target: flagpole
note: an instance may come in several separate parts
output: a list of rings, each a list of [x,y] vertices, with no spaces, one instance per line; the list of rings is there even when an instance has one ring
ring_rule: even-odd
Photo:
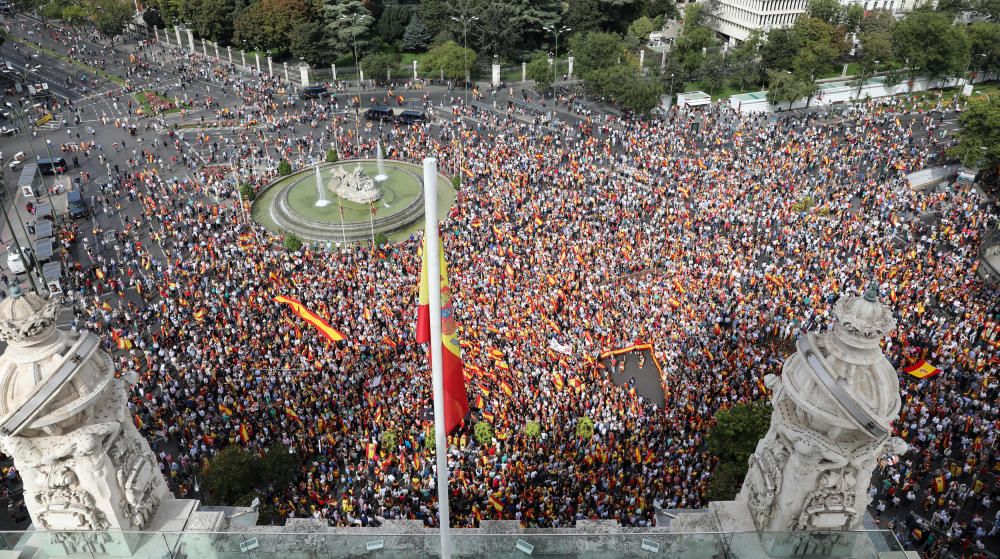
[[[345,249],[347,244],[346,239],[346,231],[344,221],[344,212],[342,204],[342,200],[338,194],[338,200],[340,219],[342,227],[342,237]]]
[[[443,379],[443,348],[441,322],[441,279],[440,244],[437,213],[437,162],[435,158],[423,158],[425,210],[425,244],[424,257],[427,262],[427,272],[430,319],[430,350],[432,370],[435,443],[440,534],[442,559],[451,559],[450,535],[450,515],[448,483],[449,476],[447,460],[447,440],[444,422],[445,414]]]

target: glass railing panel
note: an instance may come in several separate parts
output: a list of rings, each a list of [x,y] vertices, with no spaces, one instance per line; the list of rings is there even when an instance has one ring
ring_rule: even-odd
[[[845,532],[725,533],[660,533],[635,531],[600,533],[580,533],[570,529],[490,534],[488,527],[475,533],[452,531],[453,556],[459,559],[486,557],[500,559],[523,559],[529,551],[532,558],[613,559],[651,556],[679,559],[776,559],[810,557],[817,559],[878,559],[880,553],[902,549],[890,531]],[[440,556],[440,538],[432,531],[418,529],[415,534],[350,531],[299,533],[281,532],[279,527],[261,527],[261,531],[213,533],[199,532],[14,532],[0,533],[0,549],[32,553],[35,559],[72,555],[98,558],[105,557],[232,559],[334,559],[363,556],[380,559],[431,559]]]

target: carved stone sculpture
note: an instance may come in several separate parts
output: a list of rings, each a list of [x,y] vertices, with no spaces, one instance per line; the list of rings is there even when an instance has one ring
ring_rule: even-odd
[[[58,303],[32,294],[22,294],[16,286],[9,297],[0,303],[0,335],[9,345],[0,359],[0,450],[12,457],[23,479],[26,505],[36,527],[45,530],[142,530],[153,516],[162,500],[172,498],[147,442],[139,434],[127,409],[126,380],[116,377],[111,358],[101,350],[98,337],[94,333],[62,331],[55,327]],[[100,539],[90,538],[86,546],[99,546]],[[61,543],[69,547],[74,538],[62,538]]]
[[[877,457],[886,453],[903,453],[907,447],[900,439],[891,437],[891,425],[901,406],[896,372],[881,352],[879,341],[896,326],[890,312],[878,302],[875,288],[871,288],[861,297],[842,297],[834,306],[835,324],[832,330],[818,334],[809,332],[798,339],[797,352],[784,361],[781,378],[769,375],[764,382],[772,392],[773,413],[770,428],[750,459],[750,468],[738,498],[747,504],[758,529],[777,532],[789,530],[847,530],[859,528],[868,501],[867,492]]]
[[[334,166],[331,171],[331,180],[326,184],[329,190],[341,198],[360,204],[369,204],[380,199],[382,195],[381,191],[376,187],[374,179],[366,175],[360,167],[356,167],[353,171],[347,171],[344,166]]]

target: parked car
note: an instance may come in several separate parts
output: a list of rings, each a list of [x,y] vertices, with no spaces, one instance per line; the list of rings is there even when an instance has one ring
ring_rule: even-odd
[[[11,273],[18,275],[26,272],[28,267],[33,263],[33,256],[30,248],[25,248],[21,250],[25,253],[23,259],[16,246],[12,246],[8,248],[7,264]]]
[[[386,106],[372,106],[365,113],[365,117],[367,120],[378,121],[386,121],[391,120],[395,117],[393,110]]]
[[[9,169],[12,171],[16,171],[22,164],[26,157],[23,151],[17,153],[13,156],[8,164]]]
[[[76,187],[67,192],[68,215],[74,219],[87,217],[89,214],[88,208],[81,189]]]
[[[0,129],[0,136],[4,137],[16,135],[19,130],[17,127],[3,126]]]
[[[426,115],[424,112],[415,110],[404,110],[395,118],[400,122],[406,124],[423,123],[427,121]]]
[[[58,158],[50,159],[42,158],[37,161],[38,167],[42,175],[54,175],[58,172],[65,172],[67,165],[65,158],[57,157]]]
[[[299,96],[302,100],[313,99],[319,99],[327,97],[331,94],[329,92],[325,86],[317,85],[307,87],[302,90]]]

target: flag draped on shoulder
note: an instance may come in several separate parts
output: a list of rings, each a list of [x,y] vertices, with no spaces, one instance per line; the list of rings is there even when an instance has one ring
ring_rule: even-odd
[[[278,296],[274,298],[275,302],[289,305],[294,313],[317,329],[319,332],[332,341],[340,341],[346,338],[342,333],[335,329],[327,322],[313,312],[302,305],[299,301],[283,296]]]
[[[462,420],[469,410],[459,342],[456,335],[457,326],[452,305],[452,293],[448,281],[447,270],[442,243],[440,252],[441,284],[441,316],[444,402],[445,411],[444,424],[446,432],[450,433]],[[430,323],[428,263],[426,256],[426,246],[424,244],[420,288],[416,339],[418,343],[430,343]]]

